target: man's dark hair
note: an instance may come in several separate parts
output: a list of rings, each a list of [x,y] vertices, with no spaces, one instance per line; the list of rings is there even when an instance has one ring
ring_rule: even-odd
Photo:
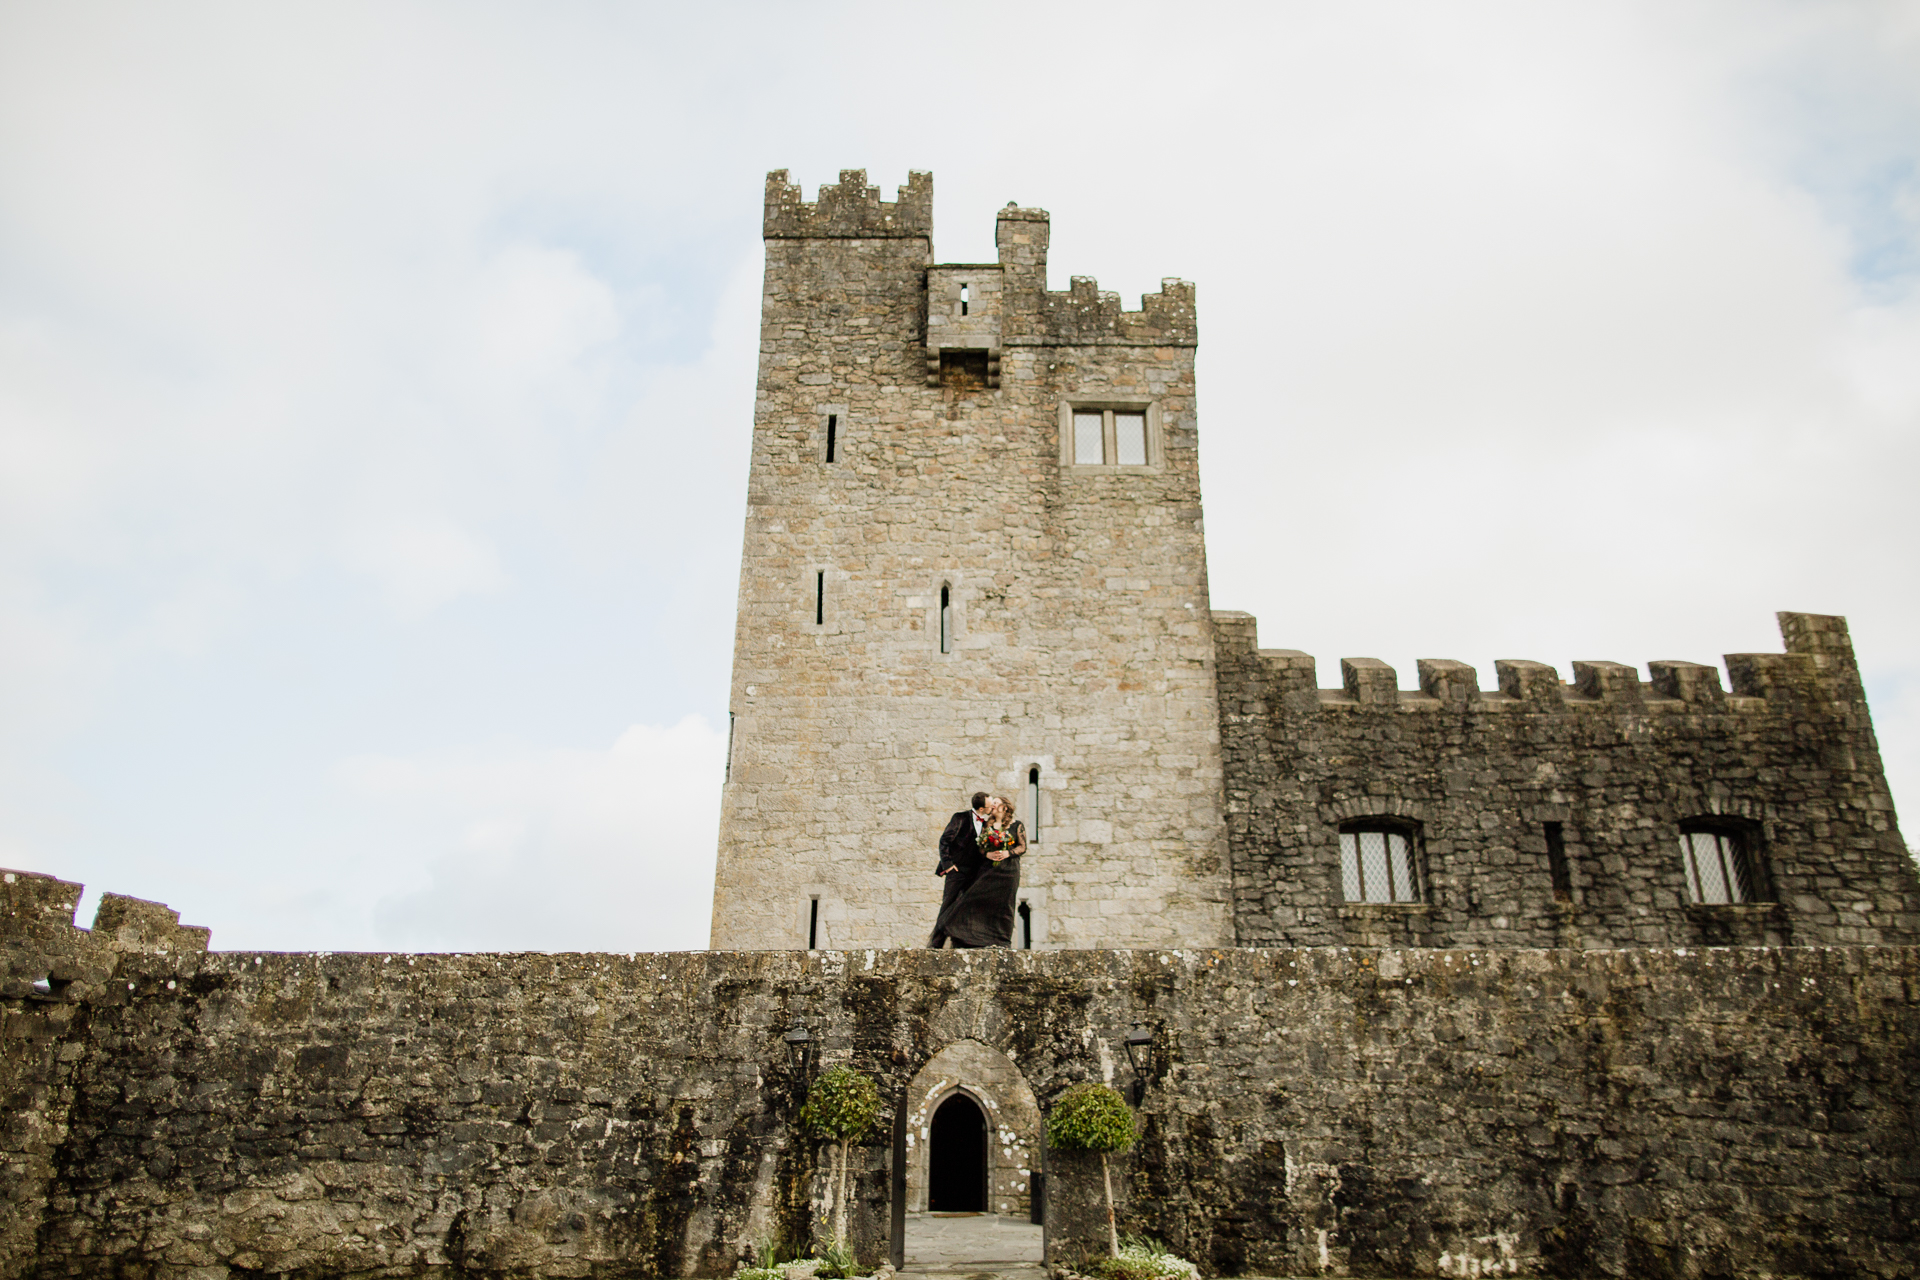
[[[976,811],[985,806],[989,798],[988,792],[981,791],[973,794],[971,802],[971,808]]]

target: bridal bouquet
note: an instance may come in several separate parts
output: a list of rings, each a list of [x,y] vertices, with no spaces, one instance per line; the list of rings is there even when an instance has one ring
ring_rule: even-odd
[[[1007,829],[999,828],[988,825],[981,827],[978,838],[979,847],[984,852],[997,852],[1011,847],[1014,842],[1012,832]]]

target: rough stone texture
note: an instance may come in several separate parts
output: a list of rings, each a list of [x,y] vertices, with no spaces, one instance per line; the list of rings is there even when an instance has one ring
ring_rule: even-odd
[[[1129,1082],[1121,1037],[1136,1023],[1155,1030],[1140,1144],[1115,1164],[1125,1227],[1157,1234],[1217,1273],[1625,1276],[1905,1276],[1920,1270],[1912,1217],[1920,1175],[1910,1083],[1920,1065],[1920,951],[1902,948],[1577,951],[1325,949],[407,956],[104,952],[111,976],[68,986],[57,1000],[6,999],[7,1106],[54,1135],[36,1164],[10,1164],[6,1276],[521,1276],[664,1276],[725,1273],[758,1238],[807,1236],[828,1161],[794,1132],[799,1082],[780,1034],[797,1020],[814,1029],[822,1066],[850,1061],[898,1100],[943,1050],[1000,1055],[1043,1105],[1083,1078]],[[1050,1162],[1050,1256],[1069,1261],[1101,1238],[1097,1163]],[[854,1239],[870,1261],[885,1252],[888,1140],[884,1128],[857,1156]],[[11,957],[45,947],[10,917],[3,941]]]
[[[1343,660],[1344,689],[1316,690],[1314,660],[1295,651],[1257,649],[1252,617],[1216,612],[1237,941],[1244,945],[1606,946],[1719,944],[1911,944],[1920,940],[1920,881],[1901,838],[1843,618],[1781,613],[1787,653],[1727,655],[1735,689],[1723,695],[1713,666],[1653,661],[1651,684],[1618,662],[1575,662],[1572,686],[1542,663],[1500,661],[1500,691],[1479,691],[1473,668],[1457,661],[1420,660],[1420,690],[1399,691],[1393,669],[1373,659]],[[1394,817],[1416,826],[1425,900],[1410,906],[1349,904],[1342,900],[1338,824],[1372,817]],[[1757,835],[1768,900],[1735,907],[1690,904],[1678,844],[1681,822],[1694,818],[1736,819]],[[1572,881],[1567,901],[1555,901],[1544,824],[1560,822]]]
[[[66,1137],[66,1119],[73,1101],[73,1065],[83,1054],[74,1025],[93,1001],[103,997],[122,959],[132,953],[174,958],[206,951],[209,933],[205,928],[179,927],[177,914],[160,905],[107,892],[101,899],[94,931],[73,928],[73,918],[84,886],[33,873],[0,870],[0,1116],[0,1206],[0,1273],[33,1256],[35,1233],[46,1211],[45,1195]]]
[[[1047,213],[1010,206],[998,215],[996,264],[933,264],[930,177],[917,173],[889,204],[854,170],[807,203],[783,171],[769,175],[761,350],[731,698],[734,722],[721,829],[712,939],[719,948],[804,948],[815,896],[820,947],[903,946],[925,942],[940,896],[932,870],[940,827],[976,788],[1005,794],[1024,810],[1028,770],[1041,768],[1043,801],[1022,878],[1038,947],[1231,942],[1213,654],[1200,514],[1193,361],[1197,339],[1192,286],[1170,280],[1135,313],[1082,277],[1060,294],[1046,290]],[[1065,407],[1146,408],[1154,435],[1146,466],[1064,464]],[[937,386],[942,351],[984,352],[983,386]],[[953,651],[940,652],[939,596],[944,585],[953,604]],[[825,574],[824,620],[815,623],[819,575]],[[826,461],[827,418],[834,418],[835,461]]]

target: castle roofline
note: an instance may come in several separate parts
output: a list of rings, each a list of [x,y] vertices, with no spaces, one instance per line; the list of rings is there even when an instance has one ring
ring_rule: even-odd
[[[924,171],[910,171],[906,185],[898,188],[896,202],[882,202],[878,187],[867,185],[865,169],[842,170],[838,184],[821,184],[816,202],[805,202],[801,185],[789,181],[789,170],[781,169],[768,173],[763,222],[764,239],[831,238],[931,238],[933,205],[932,174]]]

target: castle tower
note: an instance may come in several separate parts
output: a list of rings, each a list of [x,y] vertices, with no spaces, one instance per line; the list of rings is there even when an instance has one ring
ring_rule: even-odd
[[[1231,943],[1215,669],[1201,518],[1194,373],[1197,334],[1192,285],[1169,279],[1134,312],[1084,277],[1060,294],[1046,291],[1047,213],[1010,206],[998,215],[996,264],[934,264],[931,175],[915,172],[890,204],[854,169],[807,204],[784,170],[768,175],[761,347],[731,695],[732,723],[711,934],[715,949],[924,946],[939,900],[935,842],[947,818],[978,788],[1009,796],[1034,837],[1024,864],[1018,947],[1217,946]]]

